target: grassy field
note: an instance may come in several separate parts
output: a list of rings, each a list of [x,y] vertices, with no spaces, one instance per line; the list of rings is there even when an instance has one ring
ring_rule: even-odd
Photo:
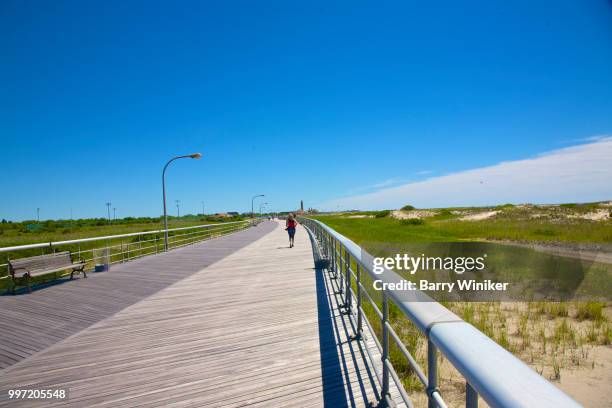
[[[558,213],[566,213],[561,210],[551,211],[552,217],[531,217],[539,212],[530,215],[523,209],[510,207],[499,211],[502,211],[494,217],[477,221],[460,221],[461,213],[455,214],[451,211],[465,211],[469,214],[469,210],[432,210],[433,215],[421,218],[399,219],[390,216],[378,217],[386,212],[367,213],[355,213],[315,217],[342,233],[347,233],[356,242],[450,242],[464,240],[505,240],[523,242],[603,243],[612,245],[612,220],[594,221],[578,218],[562,218]]]
[[[0,247],[74,240],[84,238],[100,237],[142,232],[164,230],[163,221],[158,218],[130,218],[113,221],[110,225],[106,219],[84,219],[72,221],[60,220],[53,220],[40,222],[28,221],[18,223],[0,222]],[[111,262],[122,261],[153,253],[163,249],[163,233],[152,233],[137,236],[111,239],[74,244],[66,244],[52,248],[46,247],[0,253],[0,264],[4,264],[10,259],[39,255],[55,251],[71,251],[74,256],[88,262],[87,268],[94,268],[92,249],[111,246]],[[223,226],[227,222],[243,220],[239,217],[225,218],[186,216],[179,219],[172,216],[169,220],[169,229],[209,224],[220,225],[212,229],[201,229],[173,232],[169,233],[169,243],[171,247],[222,234],[233,228],[233,225]],[[0,292],[12,289],[12,279],[3,278],[9,274],[6,265],[0,269]],[[33,279],[34,283],[55,279],[65,273],[60,272]]]
[[[8,222],[0,223],[0,247],[4,247],[43,242],[61,241],[100,236],[115,235],[144,231],[164,229],[162,218],[154,218],[142,217],[116,220],[109,224],[106,219],[55,220],[41,221]],[[188,216],[179,218],[169,217],[169,229],[237,220],[241,218],[232,218],[222,219],[214,217],[203,217]]]
[[[472,241],[496,241],[535,242],[565,246],[584,245],[590,248],[608,247],[612,240],[612,222],[609,217],[596,220],[589,219],[593,213],[607,215],[608,207],[592,204],[522,208],[509,206],[481,209],[466,208],[458,209],[415,210],[402,213],[388,211],[376,212],[359,212],[313,216],[359,244],[375,256],[393,256],[403,247],[418,243]],[[610,302],[535,302],[518,301],[514,302],[444,302],[446,306],[547,378],[579,394],[572,395],[583,403],[596,394],[604,395],[609,385],[605,380],[587,380],[587,373],[602,370],[608,374],[612,368],[601,355],[610,356],[612,338],[611,311]],[[408,349],[422,366],[426,366],[426,340],[395,306],[391,304],[390,313],[393,324]],[[440,358],[440,386],[445,399],[453,404],[459,404],[465,397],[465,382],[448,361]],[[398,349],[391,347],[391,358],[406,387],[415,398],[416,406],[423,406],[427,403],[420,393],[422,387]],[[377,315],[365,305],[364,310],[377,331],[379,326]],[[479,214],[486,214],[486,219],[478,219]],[[378,295],[372,290],[373,297]]]

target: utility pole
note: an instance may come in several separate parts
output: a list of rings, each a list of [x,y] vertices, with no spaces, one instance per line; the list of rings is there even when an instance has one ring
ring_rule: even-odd
[[[116,208],[113,208],[113,221],[116,221]]]
[[[37,221],[40,222],[40,208],[37,208]]]
[[[180,200],[175,200],[176,205],[177,209],[177,218],[180,218]]]
[[[110,203],[112,202],[107,202],[106,205],[107,206],[108,220],[109,226],[111,223],[110,208],[112,204]]]

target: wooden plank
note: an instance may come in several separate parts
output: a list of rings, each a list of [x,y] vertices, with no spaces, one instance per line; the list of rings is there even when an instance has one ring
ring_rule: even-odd
[[[295,248],[288,249],[286,233],[275,223],[266,223],[261,227],[275,230],[221,260],[170,284],[50,347],[3,370],[0,379],[0,390],[17,387],[60,387],[69,389],[70,399],[66,401],[45,402],[45,406],[103,407],[170,406],[180,407],[203,406],[334,406],[366,406],[376,403],[379,389],[372,367],[373,362],[368,361],[364,347],[373,347],[372,342],[351,341],[352,331],[348,316],[341,313],[339,300],[327,273],[314,270],[311,244],[304,230],[298,227]],[[183,252],[171,262],[141,263],[155,277],[184,268],[198,268],[201,255],[197,249]],[[6,402],[0,395],[0,405],[21,406],[41,406],[31,401]],[[27,330],[36,328],[40,321],[34,318]]]
[[[109,273],[89,273],[87,279],[78,278],[73,280],[64,279],[34,291],[30,294],[24,293],[14,296],[8,295],[0,296],[0,309],[2,313],[0,320],[0,345],[12,344],[11,351],[4,349],[0,354],[0,370],[69,336],[180,280],[223,258],[259,238],[272,230],[272,226],[261,225],[250,229],[160,254],[145,257],[123,264],[113,265]]]

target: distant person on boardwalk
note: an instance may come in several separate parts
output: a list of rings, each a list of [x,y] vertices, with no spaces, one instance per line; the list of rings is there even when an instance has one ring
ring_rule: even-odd
[[[289,237],[289,242],[290,246],[288,247],[292,248],[294,245],[294,239],[297,223],[294,214],[290,213],[287,218],[286,223],[286,229],[288,233]]]

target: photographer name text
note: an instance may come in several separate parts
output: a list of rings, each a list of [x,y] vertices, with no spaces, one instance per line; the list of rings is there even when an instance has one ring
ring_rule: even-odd
[[[506,291],[509,284],[508,282],[494,282],[490,280],[479,281],[473,280],[460,280],[453,282],[432,282],[422,279],[417,282],[406,280],[401,280],[397,282],[384,282],[381,280],[375,280],[373,283],[373,288],[380,291],[385,290],[403,290],[414,291],[418,290],[425,291],[439,291],[452,292],[456,290],[463,291]]]

